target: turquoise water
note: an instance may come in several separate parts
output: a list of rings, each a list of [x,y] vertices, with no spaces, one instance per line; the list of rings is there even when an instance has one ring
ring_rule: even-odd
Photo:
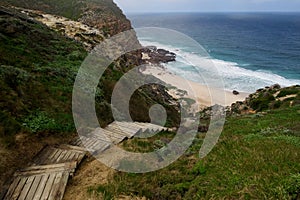
[[[178,14],[160,14],[128,15],[134,27],[159,27],[172,29],[184,33],[195,40],[204,47],[209,54],[211,60],[218,68],[224,80],[225,88],[229,90],[237,90],[247,92],[254,92],[256,89],[278,83],[285,86],[300,84],[300,13],[225,13],[221,14],[205,13],[192,13],[187,14],[182,13]],[[177,55],[177,62],[168,64],[166,67],[171,71],[188,79],[201,83],[203,82],[195,74],[196,70],[202,72],[202,76],[214,76],[210,72],[201,68],[199,55],[195,51],[179,41],[160,41],[159,38],[151,37],[144,38],[138,37],[143,45],[154,45],[174,51]]]

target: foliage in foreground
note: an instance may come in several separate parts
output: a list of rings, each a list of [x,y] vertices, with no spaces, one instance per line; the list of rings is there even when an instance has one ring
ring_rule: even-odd
[[[150,199],[207,199],[209,198],[218,199],[295,199],[300,198],[300,113],[300,106],[270,111],[265,114],[246,115],[238,117],[228,117],[221,137],[218,143],[210,154],[200,161],[197,155],[204,137],[203,135],[198,135],[193,144],[185,154],[180,159],[164,169],[158,171],[145,174],[132,174],[116,172],[107,185],[101,185],[89,189],[90,194],[104,195],[110,198],[123,194],[133,196],[144,196]],[[141,152],[143,147],[147,151],[157,144],[160,136],[162,141],[166,141],[173,134],[162,133],[148,140],[148,144],[145,140],[139,142],[135,139],[131,141],[126,142],[123,147],[127,150]]]

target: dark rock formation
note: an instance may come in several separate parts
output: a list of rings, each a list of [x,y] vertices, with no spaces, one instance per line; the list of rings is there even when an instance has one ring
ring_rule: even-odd
[[[235,95],[239,95],[240,93],[238,91],[234,90],[233,91],[232,93]]]
[[[143,56],[142,57],[143,61],[146,63],[150,63],[154,64],[165,63],[176,61],[176,54],[167,50],[163,49],[157,49],[157,47],[153,46],[149,46],[151,47],[147,47],[143,48],[141,52]]]

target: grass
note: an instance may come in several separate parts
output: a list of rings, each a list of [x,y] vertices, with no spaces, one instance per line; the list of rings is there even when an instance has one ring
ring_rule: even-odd
[[[163,132],[158,133],[154,136],[146,139],[135,138],[128,140],[127,140],[122,143],[121,142],[121,147],[127,151],[138,153],[142,153],[151,152],[157,149],[159,149],[163,147],[169,142],[171,141],[174,136],[174,133],[165,131],[161,131]]]
[[[205,135],[199,134],[193,144],[185,154],[179,160],[167,167],[158,171],[144,174],[132,174],[116,172],[107,185],[102,185],[98,186],[105,189],[106,192],[112,194],[116,197],[120,194],[132,196],[144,196],[150,199],[295,199],[299,198],[300,192],[300,184],[299,180],[300,166],[300,138],[299,136],[300,106],[269,111],[266,115],[246,115],[238,117],[228,117],[222,134],[218,143],[210,154],[201,161],[198,157],[198,153]],[[139,153],[142,149],[149,150],[154,150],[147,145],[162,136],[158,135],[142,143],[134,142],[135,139],[123,144],[126,150],[137,150]],[[92,191],[97,191],[97,187],[89,189]]]
[[[75,132],[74,123],[72,117],[72,95],[73,85],[79,68],[82,62],[88,54],[81,44],[65,37],[57,32],[50,29],[44,25],[30,20],[27,16],[9,8],[5,8],[3,13],[0,18],[0,109],[10,119],[6,121],[0,121],[0,135],[8,138],[2,141],[13,144],[14,137],[20,130],[31,133],[47,133],[56,134]],[[113,121],[112,110],[111,112],[110,98],[115,85],[120,78],[129,70],[133,68],[135,60],[132,61],[132,55],[124,55],[109,66],[101,79],[97,88],[96,97],[96,109],[98,118],[101,126],[105,126]],[[131,99],[130,106],[130,110],[133,120],[145,122],[150,121],[148,114],[149,108],[154,104],[159,103],[166,106],[168,114],[172,117],[167,119],[169,125],[174,126],[178,120],[178,113],[175,107],[168,104],[170,97],[160,88],[162,96],[154,93],[150,86],[146,86],[139,89]],[[39,2],[52,4],[57,2],[45,1]],[[28,7],[34,1],[28,1]],[[7,123],[14,127],[7,128]],[[66,2],[59,2],[65,5]],[[6,11],[11,14],[5,14]]]
[[[280,91],[280,92],[277,96],[278,98],[288,96],[288,95],[299,94],[299,87],[295,88],[297,87],[293,88],[286,88]]]
[[[0,37],[1,41],[0,46],[0,107],[2,111],[9,118],[5,121],[0,121],[0,133],[3,138],[8,137],[8,143],[13,144],[14,135],[21,130],[36,133],[41,132],[64,133],[74,132],[74,128],[71,111],[71,99],[73,83],[78,69],[87,54],[82,45],[71,40],[63,36],[41,24],[27,20],[24,15],[8,10],[15,15],[6,15],[4,14],[0,16]]]

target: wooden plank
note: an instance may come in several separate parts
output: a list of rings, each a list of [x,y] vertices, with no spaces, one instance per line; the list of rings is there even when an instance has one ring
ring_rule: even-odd
[[[129,135],[137,131],[135,130],[137,129],[130,128],[129,126],[125,126],[114,124],[115,125],[111,125],[106,128],[106,130],[115,130],[119,132],[127,135],[127,134]]]
[[[129,130],[124,128],[123,130],[118,127],[106,127],[108,128],[104,129],[106,133],[109,132],[113,132],[115,134],[119,134],[117,135],[129,137],[132,135],[132,130]]]
[[[97,155],[103,152],[110,147],[110,145],[107,145],[103,146],[103,147],[99,149],[95,149],[95,151],[91,154],[93,155]]]
[[[80,147],[76,146],[69,145],[65,144],[61,145],[58,147],[64,149],[69,149],[73,151],[84,153],[86,153],[86,152],[85,148]]]
[[[146,127],[146,124],[145,123],[135,122],[133,123],[136,124],[136,125],[141,127],[144,128]]]
[[[34,159],[33,162],[33,163],[38,165],[43,163],[47,158],[48,160],[48,158],[52,152],[52,148],[51,148],[48,146],[47,146],[41,150]]]
[[[61,154],[60,154],[58,158],[57,156],[57,161],[56,159],[55,163],[59,163],[60,162],[64,160],[62,160],[64,157],[68,152],[68,150],[61,150]]]
[[[97,139],[98,138],[90,138],[85,142],[83,142],[83,145],[87,148],[93,144]]]
[[[53,151],[49,157],[47,158],[50,160],[54,158],[55,156],[59,151],[60,150],[56,148],[53,148],[52,147]]]
[[[56,173],[51,173],[53,174],[50,174],[48,179],[45,185],[45,187],[41,197],[41,200],[45,200],[48,199],[49,195],[51,191],[52,186],[56,176]]]
[[[82,141],[79,139],[76,144],[76,145],[81,146],[82,145]]]
[[[39,184],[35,194],[34,195],[33,200],[40,200],[44,191],[46,184],[50,175],[48,174],[44,174],[42,177],[42,178]]]
[[[14,178],[14,179],[8,190],[4,199],[5,200],[7,200],[11,199],[14,192],[21,179],[21,177],[18,177]]]
[[[118,126],[129,129],[130,130],[133,132],[138,132],[141,128],[137,126],[132,123],[126,122],[117,122],[116,121],[115,126]]]
[[[67,184],[69,177],[69,173],[64,172],[62,173],[61,174],[59,180],[56,179],[52,188],[52,190],[49,197],[49,200],[61,200],[63,197]]]
[[[97,139],[98,140],[100,140],[107,143],[111,143],[110,139],[109,139],[105,133],[105,132],[100,131],[103,133],[100,133],[95,131],[91,133],[90,136],[91,137],[93,137]]]
[[[76,153],[73,158],[73,160],[77,161],[79,164],[85,156],[85,154],[82,154]]]
[[[75,157],[78,153],[74,152],[72,152],[72,155],[71,153],[68,159],[71,161],[71,160],[74,161],[76,160]]]
[[[148,126],[157,131],[167,130],[168,128],[158,125],[154,124],[148,124]]]
[[[37,175],[37,177],[36,175],[33,183],[30,189],[30,192],[29,190],[27,197],[26,195],[26,200],[31,200],[33,199],[36,192],[41,181],[42,177],[42,175]]]
[[[20,170],[20,172],[24,172],[28,171],[37,170],[43,169],[60,168],[62,167],[67,169],[71,168],[75,168],[76,166],[76,162],[65,162],[67,163],[51,164],[47,165],[35,166],[28,167]]]
[[[148,131],[150,131],[148,127],[144,124],[140,124],[139,122],[135,122],[133,123],[141,127],[143,132]]]
[[[22,170],[15,173],[15,176],[26,176],[35,175],[43,173],[51,173],[65,171],[74,172],[77,166],[77,162],[75,161],[71,161],[73,162],[69,162],[57,164],[48,165],[38,166],[33,166],[28,168],[22,169]]]
[[[90,149],[91,149],[100,142],[96,140],[95,140],[90,144],[88,145],[90,146],[86,146]]]
[[[57,173],[54,180],[53,185],[52,184],[48,199],[51,200],[49,199],[54,199],[55,194],[56,196],[57,187],[61,180],[63,173],[64,172],[59,172],[61,173]]]
[[[69,144],[72,144],[70,145],[77,146],[81,146],[81,140],[82,139],[78,138]]]
[[[10,200],[17,200],[27,180],[27,177],[22,177],[17,186]]]
[[[127,136],[123,134],[119,133],[116,131],[105,130],[105,135],[110,138],[119,139],[125,139]]]
[[[19,200],[25,200],[28,193],[29,192],[33,182],[35,178],[35,176],[31,176],[27,179],[26,183],[23,188],[18,199]]]
[[[64,157],[61,159],[64,161],[72,161],[70,159],[70,155],[74,152],[72,150],[68,150]]]
[[[57,163],[58,158],[59,158],[63,151],[62,149],[58,149],[57,153],[51,158],[51,162],[49,163]],[[49,164],[48,162],[47,164]]]
[[[80,154],[76,154],[74,157],[74,160],[78,160],[80,156]]]
[[[96,141],[91,147],[92,149],[96,149],[100,147],[101,147],[107,143],[103,143],[102,141]]]

